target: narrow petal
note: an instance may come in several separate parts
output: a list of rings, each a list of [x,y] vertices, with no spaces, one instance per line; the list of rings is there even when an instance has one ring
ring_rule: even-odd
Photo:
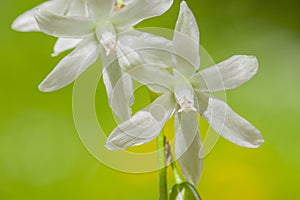
[[[66,14],[66,16],[76,16],[89,17],[89,13],[88,11],[87,4],[86,0],[70,0],[70,4],[68,10]]]
[[[58,38],[58,39],[55,44],[54,47],[54,53],[53,51],[52,56],[56,56],[65,51],[73,48],[77,46],[82,40],[80,39],[72,39],[62,38]]]
[[[124,45],[119,40],[116,50],[120,67],[125,71],[131,75],[134,79],[150,88],[153,91],[157,93],[161,93],[165,92],[172,91],[175,80],[168,72],[162,71],[154,66],[148,65],[144,62],[143,57],[140,56],[138,52],[132,49],[131,47]]]
[[[26,32],[36,31],[40,31],[39,27],[38,26],[34,17],[35,9],[37,8],[33,8],[33,9],[27,11],[21,15],[16,18],[13,23],[11,27],[15,30],[17,31]]]
[[[127,5],[119,11],[114,13],[112,16],[111,21],[117,26],[121,29],[125,29],[133,26],[137,24],[145,19],[161,15],[167,11],[171,6],[173,4],[173,0],[133,0]]]
[[[47,1],[43,3],[23,13],[23,14],[16,18],[12,25],[12,28],[15,30],[25,32],[35,31],[39,31],[40,30],[36,21],[34,17],[34,15],[36,11],[37,8],[50,10],[58,14],[60,14],[60,12],[65,10],[67,6],[66,4],[63,4],[59,1]]]
[[[182,173],[187,180],[187,181],[191,183],[196,187],[200,179],[202,171],[203,165],[203,161],[200,157],[202,146],[198,125],[198,120],[195,112],[184,112],[180,113],[175,113],[175,129],[176,133],[175,140],[175,148],[176,158],[181,168]]]
[[[117,116],[123,121],[128,120],[131,116],[131,108],[130,108],[133,103],[134,98],[133,94],[134,94],[132,82],[131,77],[120,68],[117,61],[112,62],[109,66],[105,66],[103,69],[103,80],[106,87],[106,89],[108,97],[109,104],[112,109]]]
[[[177,21],[173,38],[174,48],[175,52],[177,56],[174,56],[176,63],[175,68],[181,73],[188,76],[193,74],[194,71],[199,68],[200,64],[199,45],[199,32],[197,23],[194,17],[192,11],[188,7],[185,1],[183,1],[180,6],[180,13]]]
[[[214,98],[210,98],[207,109],[202,115],[206,119],[213,129],[223,137],[228,140],[240,146],[251,148],[256,148],[260,146],[264,141],[261,134],[259,130],[258,130],[251,124],[246,120],[237,114],[224,102],[218,99]]]
[[[172,49],[172,42],[166,38],[151,34],[135,30],[130,30],[122,33],[118,35],[118,39],[120,43],[130,48],[135,51],[139,55],[141,59],[143,64],[150,64],[157,67],[164,68],[174,66],[173,58],[171,53]]]
[[[103,18],[108,19],[111,14],[112,14],[114,7],[115,1],[111,0],[87,0],[88,8],[89,11],[92,18],[97,19],[95,20]]]
[[[134,78],[134,79],[146,86],[151,90],[156,93],[161,93],[173,91],[174,85],[175,80],[173,76],[166,72],[158,69],[155,67],[147,65],[143,65],[145,66],[139,66],[134,68],[127,72]]]
[[[204,91],[214,92],[217,91],[231,89],[235,88],[241,85],[249,80],[257,73],[258,69],[258,62],[255,56],[236,55],[220,63],[206,69],[196,74],[192,77],[192,81],[197,89]]]
[[[38,9],[35,15],[35,18],[42,32],[53,36],[65,38],[72,38],[74,39],[78,38],[82,38],[93,32],[94,28],[94,21],[88,18],[76,16],[61,16],[42,9]]]
[[[26,32],[33,31],[40,31],[40,29],[36,21],[34,16],[37,8],[47,10],[54,13],[59,15],[74,16],[88,16],[87,14],[87,10],[85,1],[79,0],[60,0],[52,1],[54,0],[50,1],[47,1],[27,11],[21,15],[13,22],[12,27],[14,30]]]
[[[99,50],[98,49],[98,43],[92,38],[87,38],[79,45],[69,54],[61,60],[55,68],[45,79],[39,86],[39,89],[44,92],[50,92],[61,88],[69,84],[73,81],[91,65],[97,60]]]
[[[106,143],[106,147],[111,150],[115,150],[124,149],[128,147],[144,144],[152,140],[160,133],[166,122],[172,115],[175,109],[175,102],[173,101],[173,97],[169,92],[157,98],[152,104],[143,110],[138,112],[130,119],[122,123],[116,128],[113,130]]]

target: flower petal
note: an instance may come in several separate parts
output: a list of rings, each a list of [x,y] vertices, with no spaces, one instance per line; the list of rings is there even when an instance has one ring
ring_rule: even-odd
[[[166,72],[149,65],[145,65],[143,66],[139,66],[132,69],[127,72],[136,80],[146,86],[151,90],[156,93],[161,93],[173,91],[174,83],[175,80],[173,76]]]
[[[179,113],[175,113],[175,129],[176,133],[175,140],[175,148],[176,158],[181,168],[182,173],[187,180],[187,181],[191,183],[196,187],[200,179],[202,171],[203,165],[203,159],[200,159],[201,149],[202,151],[202,145],[198,125],[198,120],[195,112],[183,112]]]
[[[206,111],[202,115],[208,122],[214,130],[226,139],[240,146],[251,148],[256,148],[260,146],[264,141],[261,134],[259,130],[258,130],[251,124],[246,120],[237,114],[224,102],[216,98],[209,98],[208,106]]]
[[[177,71],[183,74],[188,76],[192,75],[195,70],[199,68],[200,64],[199,47],[199,32],[197,23],[191,11],[188,7],[185,1],[182,1],[180,8],[180,13],[177,21],[173,38],[173,43],[175,52],[177,56],[174,56],[176,63],[175,67]]]
[[[69,84],[73,81],[91,65],[96,61],[99,53],[98,47],[98,43],[93,40],[95,39],[91,37],[84,40],[69,54],[61,60],[55,68],[45,79],[39,86],[39,89],[44,92],[50,92],[61,88]]]
[[[89,13],[88,11],[87,4],[86,0],[71,0],[70,3],[68,10],[66,14],[66,16],[76,16],[89,17]]]
[[[102,18],[106,18],[107,19],[111,14],[113,12],[115,1],[111,0],[87,0],[88,8],[88,9],[90,13],[91,17],[97,20]]]
[[[249,80],[257,73],[258,69],[258,62],[255,56],[235,55],[224,61],[206,69],[199,72],[192,77],[192,81],[197,89],[204,91],[214,92],[217,91],[231,89],[235,88],[241,85]]]
[[[56,56],[65,51],[73,48],[77,46],[82,40],[80,39],[74,39],[62,38],[58,38],[58,39],[55,44],[54,47],[54,52],[50,55],[55,56]]]
[[[40,30],[38,26],[34,17],[34,15],[36,11],[37,8],[49,10],[54,12],[58,14],[62,14],[66,9],[68,6],[69,5],[64,2],[63,4],[61,1],[47,1],[25,12],[15,19],[12,25],[12,28],[15,30],[25,32],[35,31],[39,31]]]
[[[133,94],[134,94],[132,82],[131,78],[127,73],[123,72],[119,65],[118,64],[117,60],[116,60],[108,66],[103,67],[103,80],[106,87],[106,88],[109,104],[112,109],[117,116],[123,121],[128,120],[131,116],[131,108],[130,108],[133,103]]]
[[[141,59],[143,64],[150,64],[157,67],[165,68],[170,67],[174,65],[173,59],[171,51],[172,46],[172,42],[166,38],[143,32],[135,30],[130,30],[122,33],[118,35],[118,39],[120,43],[130,48],[135,51],[139,55]]]
[[[173,4],[173,0],[133,0],[127,5],[119,11],[114,13],[112,16],[111,20],[117,27],[121,29],[125,29],[133,26],[137,24],[145,19],[161,15],[167,11],[171,6]]]
[[[153,91],[157,93],[162,93],[172,91],[175,80],[170,74],[150,65],[144,63],[143,58],[134,50],[131,47],[124,45],[119,41],[118,42],[116,49],[117,54],[120,67],[125,71],[131,75],[134,79],[150,88]]]
[[[141,111],[137,112],[132,118],[122,123],[116,128],[113,130],[106,142],[106,147],[111,150],[115,150],[124,149],[128,147],[140,145],[148,142],[154,139],[161,131],[163,127],[167,120],[171,117],[174,112],[175,108],[175,102],[173,101],[173,97],[170,93],[166,93],[156,99],[152,104]]]
[[[37,11],[35,15],[35,18],[42,32],[53,36],[65,38],[71,38],[75,39],[78,38],[82,38],[93,32],[94,28],[94,23],[95,22],[90,19],[85,17],[73,16],[61,16],[42,9],[37,9]]]

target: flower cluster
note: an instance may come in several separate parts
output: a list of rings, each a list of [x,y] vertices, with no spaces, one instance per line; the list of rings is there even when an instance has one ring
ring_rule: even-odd
[[[224,61],[200,71],[199,36],[199,31],[197,23],[191,11],[184,0],[182,1],[172,40],[149,33],[139,31],[132,28],[143,20],[164,14],[172,5],[174,0],[50,0],[26,12],[17,18],[12,25],[13,29],[20,31],[39,31],[58,38],[52,55],[55,56],[66,50],[74,48],[71,53],[65,56],[39,86],[40,91],[49,92],[57,90],[71,83],[100,57],[103,70],[103,78],[111,108],[121,122],[112,132],[106,142],[106,147],[111,150],[117,150],[147,143],[157,137],[162,130],[166,122],[174,115],[175,135],[175,156],[181,168],[182,173],[186,180],[194,185],[198,184],[201,174],[203,164],[202,153],[202,145],[197,115],[202,116],[216,132],[226,139],[240,146],[251,148],[259,147],[263,143],[263,139],[260,133],[253,125],[237,114],[223,101],[211,95],[210,93],[235,88],[246,82],[254,76],[258,69],[258,62],[254,56],[240,55],[233,56]],[[132,80],[135,80],[148,87],[152,92],[160,94],[150,105],[133,115],[131,110],[133,89]],[[162,53],[161,49],[172,53]]]

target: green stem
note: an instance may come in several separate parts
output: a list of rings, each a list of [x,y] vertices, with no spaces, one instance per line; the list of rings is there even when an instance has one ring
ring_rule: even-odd
[[[159,135],[157,139],[158,158],[159,176],[159,200],[168,200],[167,181],[167,175],[166,160],[165,141],[165,137],[163,131],[159,134]]]
[[[175,162],[172,162],[171,165],[172,169],[175,179],[176,183],[179,184],[184,182],[184,180],[181,176],[179,172],[178,168]]]

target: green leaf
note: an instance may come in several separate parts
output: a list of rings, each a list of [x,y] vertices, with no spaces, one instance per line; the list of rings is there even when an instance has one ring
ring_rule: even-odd
[[[182,182],[184,183],[176,184],[173,186],[169,195],[169,200],[201,200],[201,199],[197,191],[193,185],[187,182]]]

